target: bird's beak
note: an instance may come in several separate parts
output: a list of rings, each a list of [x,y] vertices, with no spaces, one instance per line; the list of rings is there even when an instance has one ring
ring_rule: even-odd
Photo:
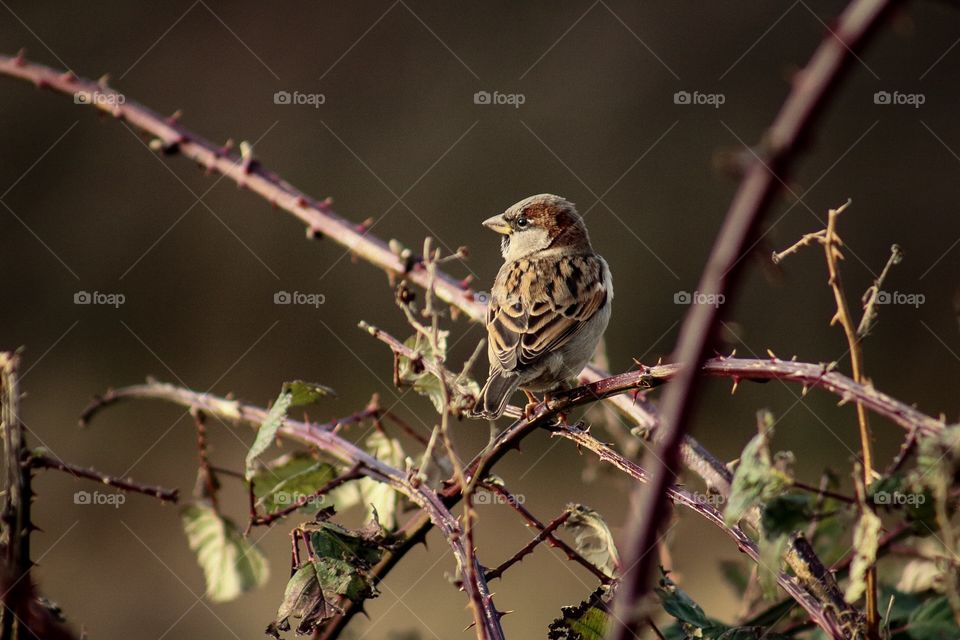
[[[489,218],[483,222],[483,225],[499,234],[507,235],[513,230],[502,214],[499,214]]]

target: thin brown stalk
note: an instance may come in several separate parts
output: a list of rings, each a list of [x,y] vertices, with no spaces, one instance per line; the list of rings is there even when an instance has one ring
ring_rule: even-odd
[[[830,324],[839,323],[845,335],[850,355],[853,380],[859,384],[865,384],[862,349],[856,327],[851,317],[844,292],[838,263],[843,257],[841,249],[843,244],[836,232],[837,218],[849,207],[850,201],[843,205],[829,211],[826,231],[823,243],[828,269],[828,283],[833,293],[837,310]],[[869,487],[874,478],[872,455],[872,439],[866,409],[859,399],[856,403],[856,409],[861,441],[862,475],[863,487]],[[876,572],[875,567],[871,566],[866,572],[866,609],[868,637],[872,640],[879,638],[879,614],[878,610]]]
[[[854,55],[880,23],[891,3],[887,0],[852,0],[822,41],[806,67],[796,77],[791,91],[774,121],[764,135],[761,153],[750,162],[726,216],[696,290],[729,302],[734,296],[748,245],[797,153],[802,139],[807,134]],[[681,448],[700,377],[698,372],[714,343],[723,305],[691,305],[681,328],[673,359],[684,364],[675,381],[667,389],[661,403],[660,445],[647,451],[643,461],[653,477],[650,486],[637,486],[632,500],[625,543],[624,560],[628,568],[621,582],[614,604],[614,619],[621,620],[607,636],[612,640],[626,640],[634,635],[643,620],[637,614],[640,603],[649,592],[656,560],[647,550],[654,547],[659,535],[668,487],[676,481]]]

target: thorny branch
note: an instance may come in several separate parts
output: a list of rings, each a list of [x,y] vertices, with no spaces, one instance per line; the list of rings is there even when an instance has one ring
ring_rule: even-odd
[[[853,56],[880,23],[891,3],[887,0],[851,0],[804,70],[796,75],[792,90],[764,137],[762,150],[749,164],[719,233],[697,288],[699,292],[732,300],[743,265],[741,257],[797,152],[802,138],[809,130]],[[673,359],[683,364],[677,378],[667,389],[661,403],[661,440],[655,451],[648,449],[643,465],[652,473],[649,486],[636,486],[631,506],[624,558],[627,569],[616,595],[613,618],[626,623],[616,624],[608,636],[612,640],[628,640],[643,621],[635,616],[639,603],[649,591],[655,563],[654,554],[646,553],[657,539],[668,488],[675,480],[687,419],[693,404],[701,364],[708,356],[720,318],[719,305],[692,305],[683,321]]]
[[[333,432],[339,421],[319,425],[286,419],[278,431],[280,435],[319,449],[348,465],[357,465],[365,476],[388,485],[407,497],[424,511],[442,534],[453,553],[461,573],[467,577],[462,586],[471,603],[478,635],[483,640],[503,640],[503,633],[500,623],[500,614],[494,606],[491,593],[475,559],[470,571],[465,570],[472,556],[467,551],[461,526],[438,495],[428,487],[420,483],[414,484],[405,472],[384,463]],[[234,422],[257,426],[263,423],[268,413],[265,409],[240,402],[161,383],[149,383],[115,390],[97,399],[83,412],[82,422],[86,423],[101,409],[122,399],[137,398],[152,398],[164,400]]]
[[[159,486],[143,484],[127,478],[120,478],[103,473],[93,469],[86,468],[44,455],[31,454],[26,462],[33,468],[50,469],[61,471],[75,477],[89,480],[125,491],[139,493],[153,497],[163,502],[169,502],[176,503],[179,498],[179,489],[170,489]]]

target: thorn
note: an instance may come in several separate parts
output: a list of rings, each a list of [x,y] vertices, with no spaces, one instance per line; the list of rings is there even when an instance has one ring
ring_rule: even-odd
[[[736,348],[734,348],[728,357],[730,358],[734,358],[736,355]]]
[[[242,162],[242,169],[245,174],[249,175],[255,167],[256,160],[255,160],[253,152],[253,145],[247,141],[241,141],[240,146],[240,150]]]
[[[319,209],[325,210],[329,209],[332,205],[334,201],[332,197],[328,196],[322,201],[317,205]]]
[[[64,72],[59,76],[61,80],[67,83],[71,83],[77,81],[77,76],[73,72],[68,70]]]
[[[740,378],[738,377],[734,377],[733,380],[733,384],[731,390],[731,395],[734,395],[738,388],[740,382]]]
[[[361,234],[365,234],[374,223],[374,219],[372,217],[368,217],[356,226],[357,232]]]
[[[175,124],[179,121],[183,114],[182,110],[178,109],[166,119],[167,123],[171,124]]]
[[[459,282],[458,285],[460,289],[465,291],[469,289],[470,284],[473,282],[474,278],[472,274],[469,274]]]
[[[806,384],[805,383],[802,387],[801,394],[802,397],[806,397],[809,391],[810,387]]]
[[[109,88],[110,74],[105,73],[98,79],[97,83],[98,87],[105,90]]]
[[[768,347],[767,352],[768,356],[769,355],[771,359],[775,361],[778,359],[774,352],[770,349]]]
[[[26,59],[26,48],[21,48],[17,53],[14,59],[15,66],[24,66]]]

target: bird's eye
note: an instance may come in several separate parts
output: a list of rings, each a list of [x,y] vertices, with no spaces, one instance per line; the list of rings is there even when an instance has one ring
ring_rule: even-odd
[[[523,228],[527,227],[529,223],[528,219],[524,215],[517,218],[515,223],[518,228]]]

